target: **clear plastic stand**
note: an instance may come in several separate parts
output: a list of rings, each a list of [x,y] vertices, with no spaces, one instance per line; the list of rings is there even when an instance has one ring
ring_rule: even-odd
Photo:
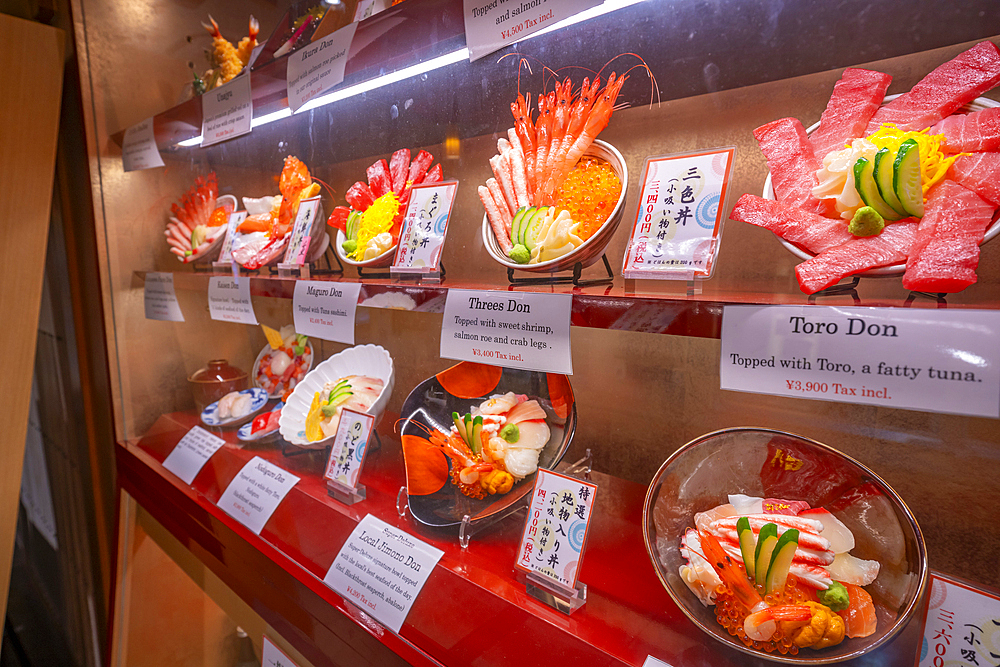
[[[401,486],[397,494],[396,505],[397,513],[400,518],[405,518],[408,507],[408,494],[405,486]]]
[[[344,505],[352,505],[366,499],[366,488],[363,484],[359,484],[357,488],[353,489],[345,485],[333,480],[327,480],[328,495]]]
[[[561,473],[573,476],[581,476],[585,481],[590,481],[591,477],[593,460],[592,450],[587,448],[583,457],[574,463],[564,467],[561,466],[556,470]]]
[[[587,585],[579,581],[574,588],[564,586],[546,577],[531,572],[526,575],[526,592],[543,603],[565,614],[570,615],[586,604],[587,592]]]
[[[277,266],[279,277],[286,278],[295,277],[296,275],[303,280],[310,280],[310,266],[308,263],[302,264],[298,264],[292,263],[288,264],[280,263]]]

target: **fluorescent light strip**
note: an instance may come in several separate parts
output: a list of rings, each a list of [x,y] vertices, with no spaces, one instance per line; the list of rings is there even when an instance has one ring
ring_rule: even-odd
[[[470,54],[466,47],[438,57],[340,90],[315,98],[301,107],[298,112],[308,111],[407,79],[468,59]],[[636,4],[646,0],[606,0],[603,4],[581,12],[520,40],[524,41]],[[258,127],[292,116],[291,108],[287,108],[252,120],[251,128]],[[199,136],[178,143],[179,146],[188,147],[200,145],[203,137]]]

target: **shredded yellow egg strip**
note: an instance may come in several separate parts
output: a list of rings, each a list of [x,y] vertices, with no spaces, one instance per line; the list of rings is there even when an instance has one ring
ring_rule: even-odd
[[[879,129],[867,138],[880,149],[887,148],[894,153],[899,149],[900,144],[909,139],[913,139],[918,145],[921,174],[922,190],[925,196],[929,189],[943,178],[954,161],[964,153],[946,156],[940,149],[941,145],[945,143],[945,136],[928,134],[928,129],[917,131],[902,131],[892,123],[885,123]]]
[[[379,234],[390,230],[394,220],[399,211],[401,204],[396,194],[391,191],[375,199],[373,203],[363,214],[358,226],[357,237],[357,247],[352,256],[354,260],[359,260],[363,257],[365,249],[371,240]]]

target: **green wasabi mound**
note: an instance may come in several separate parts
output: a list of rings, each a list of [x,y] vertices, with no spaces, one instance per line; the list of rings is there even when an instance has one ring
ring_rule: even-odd
[[[516,424],[507,424],[501,428],[499,435],[507,442],[511,444],[515,443],[519,441],[519,430]]]
[[[874,236],[880,234],[885,226],[884,219],[875,209],[869,206],[865,206],[858,209],[851,221],[847,230],[856,237],[865,237]]]
[[[818,591],[817,596],[819,603],[828,607],[835,612],[846,609],[849,605],[849,595],[847,589],[842,583],[834,581],[827,590]]]
[[[347,240],[342,243],[342,247],[344,251],[345,255],[350,256],[356,251],[357,247],[357,241],[353,240]]]
[[[513,247],[509,253],[509,258],[516,263],[521,264],[526,264],[530,259],[530,252],[524,244],[518,244]]]

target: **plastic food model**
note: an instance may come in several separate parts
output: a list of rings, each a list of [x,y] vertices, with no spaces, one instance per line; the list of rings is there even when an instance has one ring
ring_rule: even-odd
[[[240,418],[249,414],[252,410],[252,397],[248,394],[237,392],[231,392],[219,400],[216,415],[219,420],[228,420]]]
[[[305,420],[305,438],[310,442],[320,441],[335,435],[338,427],[342,410],[347,408],[364,414],[373,405],[380,395],[384,386],[383,381],[377,378],[352,375],[325,383],[321,391],[315,393]]]
[[[318,195],[321,187],[313,181],[305,164],[293,156],[287,156],[279,181],[280,196],[255,199],[244,198],[244,205],[250,215],[240,224],[238,231],[243,235],[234,241],[233,259],[247,270],[255,270],[277,260],[287,246],[301,201]]]
[[[211,172],[206,178],[197,177],[194,185],[179,202],[171,205],[171,214],[164,233],[171,252],[177,256],[179,261],[189,263],[202,258],[212,248],[215,241],[219,240],[226,230],[229,216],[234,210],[233,204],[229,202],[232,198],[227,195],[225,204],[219,207],[218,186],[215,173]]]
[[[412,186],[425,183],[434,183],[442,180],[443,172],[440,163],[431,167],[435,157],[428,152],[421,149],[411,163],[409,149],[401,149],[394,153],[388,163],[382,158],[367,169],[367,184],[359,181],[349,188],[345,196],[351,208],[341,206],[334,209],[328,220],[329,225],[342,231],[346,239],[338,249],[344,257],[355,262],[365,262],[377,258],[398,245],[402,222]]]
[[[612,73],[602,90],[600,77],[585,78],[576,95],[568,76],[549,93],[539,95],[537,102],[538,118],[532,119],[531,96],[519,95],[511,107],[516,123],[498,143],[499,154],[489,160],[494,176],[478,192],[500,249],[511,261],[521,264],[533,264],[558,258],[576,249],[594,234],[609,217],[621,193],[621,183],[611,166],[603,160],[593,157],[582,157],[597,136],[608,124],[625,76],[618,78]]]
[[[696,528],[689,528],[681,541],[681,556],[688,562],[680,567],[681,578],[704,605],[716,605],[716,620],[747,646],[770,652],[797,654],[800,648],[821,649],[838,644],[846,637],[867,637],[876,631],[876,616],[871,596],[861,587],[873,583],[879,573],[879,562],[858,559],[848,553],[856,545],[852,532],[826,509],[811,509],[806,502],[731,495],[728,503],[695,515]]]
[[[450,477],[452,483],[466,496],[480,499],[490,495],[508,493],[516,482],[537,471],[540,452],[550,438],[550,429],[545,420],[547,415],[537,400],[511,392],[489,398],[463,416],[456,412],[452,414],[453,424],[448,432],[428,428],[426,446],[438,448],[452,461]]]
[[[213,41],[213,47],[207,54],[212,67],[200,78],[195,72],[195,93],[200,94],[226,83],[239,74],[248,64],[253,50],[257,45],[257,37],[259,33],[259,23],[252,15],[249,20],[249,31],[248,36],[243,38],[236,47],[222,36],[218,25],[213,18],[209,16],[210,24],[202,24],[212,37]]]
[[[268,345],[257,360],[254,369],[254,383],[269,393],[269,397],[285,399],[310,369],[313,359],[313,350],[307,336],[296,334],[293,327],[289,325],[281,328],[280,332],[266,326],[261,325],[268,340]]]
[[[809,137],[798,119],[786,118],[771,122],[754,131],[770,168],[776,202],[745,194],[735,205],[730,218],[761,226],[815,255],[795,268],[801,291],[811,295],[850,275],[880,267],[905,264],[902,281],[904,289],[937,293],[958,292],[975,282],[981,244],[1000,201],[1000,108],[987,108],[963,115],[953,113],[1000,83],[1000,53],[992,42],[982,42],[932,71],[908,92],[880,107],[891,77],[875,71],[848,68],[837,85],[817,128]]]

